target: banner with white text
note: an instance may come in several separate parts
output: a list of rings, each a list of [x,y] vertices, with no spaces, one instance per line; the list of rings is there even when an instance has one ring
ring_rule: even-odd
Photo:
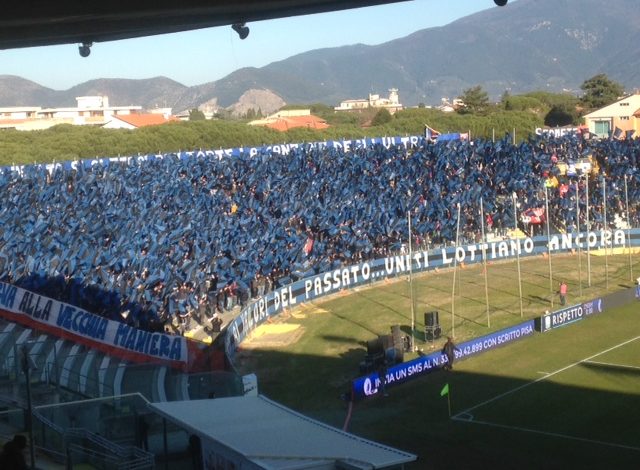
[[[238,157],[242,155],[247,155],[251,157],[271,154],[286,155],[298,149],[314,150],[331,149],[337,149],[347,152],[375,145],[381,145],[388,149],[393,147],[402,146],[406,148],[414,148],[424,143],[424,136],[394,136],[392,137],[380,137],[356,139],[333,140],[305,143],[278,144],[255,147],[244,147],[213,150],[182,151],[171,154],[152,154],[132,156],[107,157],[35,165],[46,169],[50,173],[59,168],[68,170],[80,167],[87,169],[97,165],[106,167],[113,163],[130,163],[135,162],[140,163],[150,161],[161,160],[168,156],[176,156],[182,160],[193,158],[215,158]],[[22,174],[25,165],[15,165],[8,168]]]
[[[414,273],[453,267],[455,262],[468,264],[481,263],[485,258],[488,262],[512,259],[518,255],[522,257],[539,256],[549,251],[553,254],[570,252],[576,250],[595,250],[607,247],[615,247],[640,246],[640,229],[622,230],[618,229],[575,234],[569,233],[552,235],[548,241],[546,236],[541,236],[502,240],[493,242],[464,245],[457,247],[446,247],[425,251],[417,251],[368,261],[355,265],[343,267],[302,279],[285,286],[277,288],[251,303],[228,325],[225,340],[225,352],[232,359],[236,348],[248,334],[268,318],[278,314],[284,309],[309,301],[384,279],[407,275],[410,270]]]
[[[455,351],[455,360],[460,360],[513,342],[520,339],[533,335],[535,331],[533,319],[514,326],[461,343]],[[439,351],[427,355],[421,356],[413,360],[395,365],[387,368],[384,374],[384,388],[395,386],[417,377],[427,374],[439,369],[447,362],[447,357]],[[382,378],[379,372],[374,372],[356,379],[352,383],[352,397],[355,401],[376,395],[383,390]]]
[[[157,361],[176,367],[184,368],[187,364],[189,356],[186,338],[157,332],[144,331],[116,321],[91,313],[69,304],[45,297],[7,283],[0,282],[0,315],[12,321],[34,328],[38,328],[58,336],[70,339],[119,357],[137,362]]]

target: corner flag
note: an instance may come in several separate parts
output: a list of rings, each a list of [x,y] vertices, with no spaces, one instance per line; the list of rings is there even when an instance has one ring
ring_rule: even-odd
[[[447,395],[448,412],[450,419],[451,417],[451,396],[449,392],[449,385],[447,382],[442,389],[440,393],[440,397]]]

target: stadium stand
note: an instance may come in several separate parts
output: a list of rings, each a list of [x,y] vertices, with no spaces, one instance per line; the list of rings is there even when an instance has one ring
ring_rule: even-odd
[[[400,251],[408,237],[406,213],[413,215],[415,247],[447,243],[455,239],[457,203],[462,207],[462,240],[476,240],[480,231],[479,201],[482,197],[489,231],[503,237],[514,225],[511,195],[516,194],[520,212],[544,207],[544,186],[549,190],[550,221],[560,230],[576,229],[576,182],[580,188],[581,226],[586,220],[585,174],[590,174],[589,218],[592,230],[603,227],[603,191],[606,187],[607,205],[615,215],[606,222],[611,225],[626,218],[624,185],[627,178],[630,201],[640,197],[637,163],[638,141],[586,141],[573,136],[554,139],[537,138],[514,145],[507,138],[494,142],[484,140],[425,143],[418,148],[372,146],[347,152],[337,149],[296,148],[286,155],[265,153],[231,158],[180,158],[174,154],[140,164],[135,161],[49,172],[43,166],[31,165],[18,172],[5,167],[0,174],[0,189],[4,195],[0,215],[0,280],[76,305],[88,311],[152,331],[187,332],[198,324],[212,326],[223,313],[292,280],[347,264]],[[523,231],[541,230],[542,225],[518,221]],[[635,203],[631,211],[631,225],[639,223]]]
[[[23,172],[0,169],[0,185],[4,196],[0,209],[0,280],[140,328],[187,334],[204,325],[214,331],[226,314],[291,281],[340,266],[407,250],[407,211],[412,214],[415,249],[451,243],[455,238],[455,205],[462,206],[461,243],[477,241],[481,222],[479,202],[482,197],[491,240],[542,230],[545,186],[549,196],[550,221],[555,231],[575,231],[578,199],[581,230],[585,230],[587,206],[592,230],[604,227],[605,193],[608,227],[639,226],[637,203],[632,202],[628,219],[625,201],[638,201],[640,190],[637,165],[638,141],[587,141],[566,137],[553,140],[538,138],[514,145],[506,138],[496,143],[481,140],[427,143],[416,148],[375,146],[347,152],[337,149],[295,149],[288,155],[262,153],[253,157],[183,159],[171,154],[154,161],[48,172],[43,166],[27,166]],[[24,409],[25,384],[19,369],[20,350],[25,347],[34,367],[31,382],[36,402],[67,401],[60,393],[78,398],[119,396],[135,393],[154,403],[239,395],[245,390],[241,378],[228,374],[187,374],[159,364],[134,364],[74,342],[0,320],[0,400]],[[94,439],[96,446],[110,446],[95,430],[76,435],[75,423],[69,421],[67,430],[55,431],[67,438]],[[512,197],[515,192],[519,207],[518,230],[514,230]],[[112,447],[111,454],[128,460],[130,450]],[[156,427],[150,447],[159,449],[160,428]],[[128,428],[127,440],[138,438]],[[586,180],[591,191],[586,199]]]

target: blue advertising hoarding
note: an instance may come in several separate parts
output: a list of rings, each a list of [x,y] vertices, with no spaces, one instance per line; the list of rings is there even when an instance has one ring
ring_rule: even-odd
[[[579,321],[590,315],[603,312],[603,299],[599,298],[584,303],[574,305],[546,314],[541,317],[537,326],[537,330],[543,332],[571,324]]]
[[[514,326],[458,344],[455,355],[457,361],[495,348],[535,334],[534,320],[530,320]],[[446,356],[439,351],[396,365],[386,368],[384,388],[401,384],[411,379],[425,375],[441,368],[447,361]],[[352,382],[352,397],[355,401],[376,395],[382,391],[382,384],[379,372],[375,372],[356,379]]]
[[[405,253],[372,260],[350,266],[342,266],[332,270],[304,278],[270,292],[248,306],[232,321],[227,330],[225,349],[228,356],[232,358],[236,348],[250,332],[268,318],[278,314],[284,309],[342,291],[389,278],[407,275],[410,270],[414,273],[453,267],[455,262],[468,264],[481,263],[485,255],[487,261],[497,261],[511,259],[517,256],[524,257],[546,254],[549,250],[553,253],[566,252],[580,248],[584,249],[588,246],[594,250],[606,246],[623,247],[640,241],[636,235],[640,233],[638,229],[627,231],[619,230],[584,232],[552,235],[548,240],[546,236],[531,237],[432,249],[427,251],[416,251],[411,254]]]

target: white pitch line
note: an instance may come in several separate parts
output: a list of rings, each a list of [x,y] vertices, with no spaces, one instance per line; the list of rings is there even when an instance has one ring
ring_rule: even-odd
[[[460,412],[453,416],[453,419],[463,414],[467,414],[472,411],[478,408],[507,396],[520,390],[544,380],[561,372],[565,371],[582,363],[590,360],[602,354],[609,352],[634,341],[640,339],[640,335],[635,337],[617,345],[602,351],[579,361],[573,363],[569,365],[524,384],[491,398]]]
[[[590,361],[584,360],[583,363],[588,364],[600,365],[617,368],[622,368],[636,370],[640,370],[640,366],[636,366],[621,364],[609,363],[594,361]]]
[[[606,446],[619,448],[636,451],[640,451],[640,448],[621,444],[612,443],[604,441],[590,439],[567,435],[559,433],[541,431],[537,430],[519,427],[482,421],[461,419],[456,416],[452,417],[452,419],[459,421],[485,425],[495,427],[506,429],[539,434],[551,437],[561,438]]]

